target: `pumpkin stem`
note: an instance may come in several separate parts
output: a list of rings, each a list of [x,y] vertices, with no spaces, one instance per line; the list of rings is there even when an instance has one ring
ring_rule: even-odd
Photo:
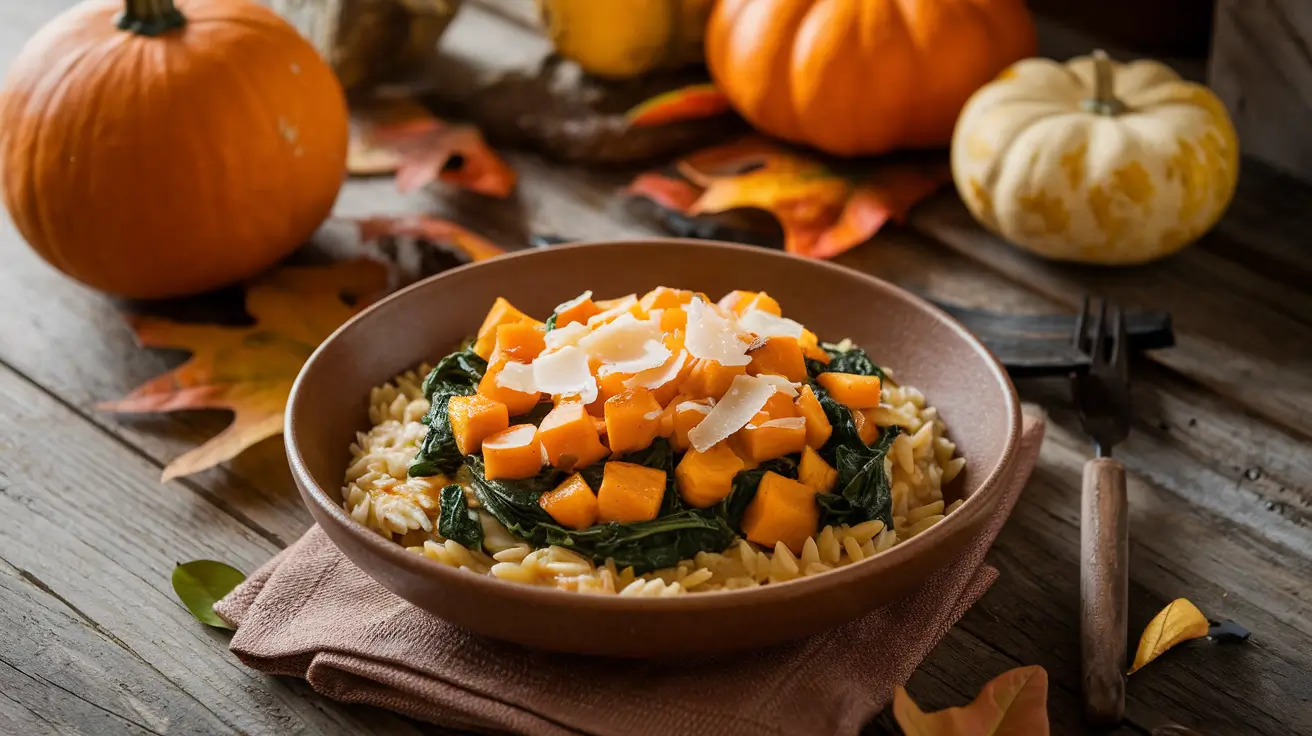
[[[1084,101],[1083,106],[1085,110],[1102,115],[1113,116],[1126,112],[1127,106],[1120,100],[1114,96],[1114,74],[1111,60],[1104,50],[1098,49],[1093,52],[1094,70],[1094,93],[1093,97]]]
[[[185,17],[175,8],[173,0],[125,0],[125,10],[116,17],[116,28],[147,36],[158,36],[181,27],[185,24]]]

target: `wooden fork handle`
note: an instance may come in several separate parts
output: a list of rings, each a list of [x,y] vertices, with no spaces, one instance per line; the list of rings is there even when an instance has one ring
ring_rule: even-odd
[[[1127,651],[1128,521],[1124,466],[1112,458],[1094,458],[1084,465],[1082,494],[1081,549],[1081,628],[1083,692],[1087,720],[1096,725],[1109,726],[1121,721],[1124,710]]]

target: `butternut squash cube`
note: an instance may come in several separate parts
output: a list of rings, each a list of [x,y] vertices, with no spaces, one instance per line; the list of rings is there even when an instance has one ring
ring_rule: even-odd
[[[798,417],[783,419],[771,419],[759,425],[748,424],[737,432],[740,450],[747,461],[758,464],[768,460],[800,452],[806,447],[805,419]]]
[[[806,385],[801,388],[798,397],[794,400],[794,405],[799,415],[806,419],[807,446],[818,449],[826,443],[832,433],[832,426],[816,396],[810,386]]]
[[[523,392],[508,388],[497,384],[497,378],[508,361],[503,358],[490,364],[488,369],[479,383],[477,390],[479,394],[495,401],[505,404],[509,416],[519,416],[527,413],[536,407],[542,396],[537,392]]]
[[[538,438],[550,464],[555,467],[567,470],[585,467],[606,457],[610,452],[600,441],[598,430],[593,419],[581,404],[573,402],[559,404],[543,419],[538,428]]]
[[[786,394],[780,391],[776,391],[767,401],[762,411],[768,414],[768,419],[782,419],[800,416],[792,399]]]
[[[450,399],[448,405],[448,419],[459,451],[463,456],[479,452],[485,439],[509,427],[509,415],[506,405],[482,395],[475,394],[470,396],[455,396]]]
[[[511,360],[523,363],[530,363],[545,349],[544,332],[541,326],[529,321],[523,321],[497,326],[492,360]]]
[[[806,447],[802,452],[802,456],[798,467],[799,481],[810,487],[818,493],[827,493],[833,490],[838,478],[838,471],[827,463],[817,452],[810,447]]]
[[[864,411],[853,409],[851,412],[854,423],[861,441],[868,445],[876,441],[880,433],[879,427],[868,416]]]
[[[531,424],[522,424],[510,427],[486,438],[483,442],[482,450],[485,467],[485,474],[488,479],[520,479],[532,477],[539,473],[543,464],[541,445],[537,438],[537,428]]]
[[[826,372],[818,375],[817,382],[836,400],[852,409],[865,409],[879,406],[881,399],[881,385],[879,377],[835,372]]]
[[[640,320],[645,319],[645,313],[642,309],[635,295],[631,295],[611,300],[601,300],[596,302],[596,306],[603,311],[587,319],[587,326],[594,329],[603,324],[611,322],[624,314],[630,314]]]
[[[663,286],[659,286],[646,294],[638,301],[644,312],[649,312],[655,309],[664,309],[677,308],[690,302],[693,296],[692,292]]]
[[[680,495],[688,505],[698,508],[705,508],[720,502],[732,492],[734,476],[745,468],[745,464],[726,442],[719,442],[704,453],[693,450],[687,452],[676,467],[675,473]]]
[[[660,327],[663,332],[668,333],[678,330],[682,330],[686,329],[687,321],[687,312],[681,307],[672,307],[664,309],[660,318]]]
[[[778,316],[782,315],[779,303],[765,292],[755,292],[738,290],[729,293],[717,303],[719,307],[740,316],[752,308]]]
[[[797,480],[790,479],[771,471],[764,474],[755,497],[744,513],[742,520],[742,528],[747,540],[772,549],[778,542],[782,542],[795,554],[800,554],[805,541],[815,533],[819,522],[819,510],[815,500],[816,491]]]
[[[705,418],[712,408],[708,400],[686,400],[678,402],[675,407],[672,432],[670,436],[671,443],[676,451],[687,451],[690,447],[688,432]]]
[[[630,463],[616,461],[605,463],[602,483],[597,495],[598,505],[598,520],[604,523],[613,521],[622,523],[644,521],[656,518],[660,508],[666,488],[666,475],[665,471]]]
[[[625,380],[632,378],[632,374],[622,373],[609,373],[597,379],[598,391],[598,398],[587,406],[588,413],[598,417],[604,417],[606,403],[610,398],[622,394],[627,390],[624,385]]]
[[[627,390],[608,399],[603,407],[608,441],[612,453],[619,454],[646,448],[651,444],[659,430],[662,408],[650,390],[641,387]]]
[[[575,473],[554,489],[542,494],[538,500],[539,505],[560,525],[575,530],[587,529],[596,523],[598,508],[597,498],[580,473]]]
[[[809,330],[804,328],[801,336],[798,340],[799,346],[806,358],[816,360],[827,365],[831,362],[831,358],[824,349],[820,347],[817,336]]]
[[[555,311],[556,318],[555,327],[560,328],[574,322],[580,322],[586,324],[590,318],[600,313],[602,309],[591,299],[590,293],[586,293],[574,299],[558,305]]]
[[[680,387],[681,392],[693,398],[720,398],[727,392],[735,377],[746,373],[746,366],[724,366],[717,361],[708,359],[697,359],[688,376],[682,383]]]
[[[805,382],[808,376],[801,347],[796,338],[775,336],[767,338],[763,346],[749,352],[751,362],[748,367],[748,372],[753,375],[770,374],[782,376],[793,382]]]
[[[472,350],[481,357],[485,359],[489,358],[495,346],[497,328],[501,325],[527,321],[533,324],[541,324],[516,308],[503,298],[498,296],[479,329]]]

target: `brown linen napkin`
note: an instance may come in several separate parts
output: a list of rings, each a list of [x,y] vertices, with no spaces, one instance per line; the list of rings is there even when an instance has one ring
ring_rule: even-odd
[[[537,735],[586,734],[855,734],[888,703],[895,687],[906,682],[920,662],[998,576],[982,559],[1010,513],[1035,463],[1044,432],[1044,418],[1027,414],[1013,480],[985,530],[959,558],[910,595],[859,620],[805,640],[743,654],[671,663],[609,660],[538,652],[481,637],[426,613],[388,592],[347,560],[317,526],[266,564],[213,608],[237,630],[230,647],[245,664],[266,673],[305,677],[317,691],[336,700],[373,705],[452,728]]]

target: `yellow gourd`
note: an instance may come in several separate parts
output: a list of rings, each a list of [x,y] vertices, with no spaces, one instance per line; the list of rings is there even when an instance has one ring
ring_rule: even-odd
[[[545,29],[560,56],[575,61],[587,72],[607,78],[630,78],[655,69],[671,69],[703,61],[702,40],[713,0],[537,0]]]
[[[1063,64],[1042,58],[1019,61],[973,95],[960,116],[953,136],[951,156],[955,184],[971,212],[985,227],[1024,248],[1051,259],[1109,265],[1137,264],[1165,257],[1197,239],[1217,222],[1232,198],[1240,163],[1235,130],[1220,100],[1207,87],[1184,81],[1167,66],[1148,60],[1118,65],[1100,52]]]

